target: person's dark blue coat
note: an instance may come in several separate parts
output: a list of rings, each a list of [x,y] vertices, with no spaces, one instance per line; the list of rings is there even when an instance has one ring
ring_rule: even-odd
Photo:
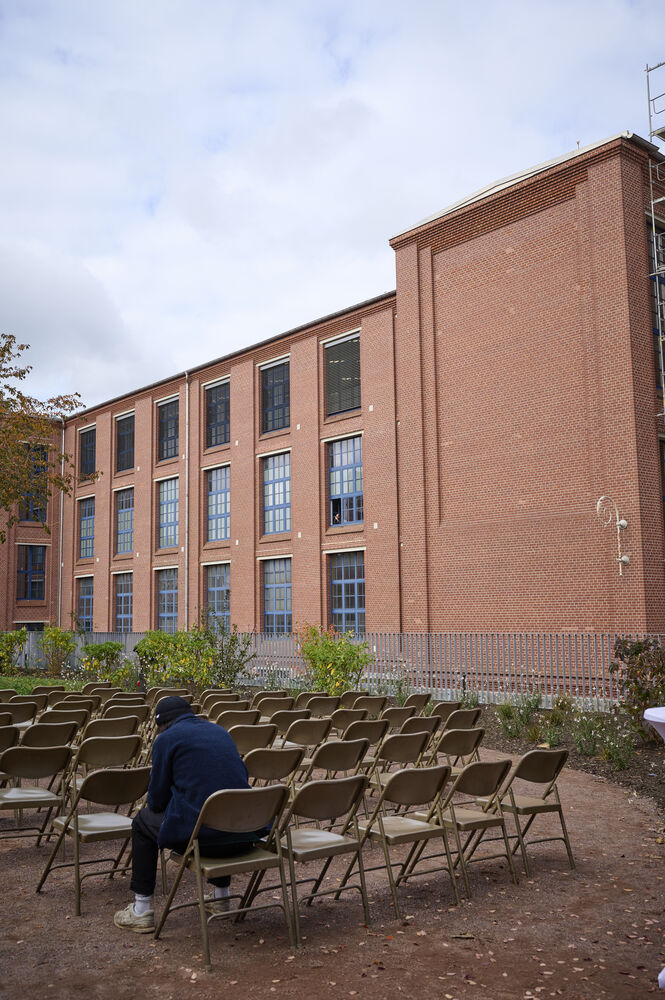
[[[181,847],[187,843],[195,826],[202,805],[211,794],[222,789],[243,789],[249,787],[246,768],[231,737],[223,728],[193,714],[183,714],[156,738],[153,749],[151,777],[148,792],[148,806],[157,813],[164,813],[158,839],[159,847]],[[256,841],[263,831],[245,834],[226,834],[203,827],[199,839],[202,845]]]

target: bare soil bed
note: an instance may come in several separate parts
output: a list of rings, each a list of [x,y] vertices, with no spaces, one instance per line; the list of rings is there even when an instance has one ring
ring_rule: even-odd
[[[129,901],[128,879],[90,879],[85,883],[82,918],[74,917],[71,875],[55,872],[40,895],[34,892],[47,852],[27,840],[0,840],[4,896],[0,920],[0,995],[13,999],[30,995],[56,998],[185,997],[216,998],[223,994],[252,998],[366,997],[479,998],[487,999],[560,997],[587,1000],[604,997],[633,1000],[657,991],[656,977],[665,959],[663,936],[663,819],[652,799],[597,775],[566,768],[560,786],[577,866],[571,872],[561,843],[533,848],[534,878],[529,880],[520,872],[519,886],[512,885],[504,862],[490,861],[472,866],[472,898],[455,908],[445,875],[421,877],[400,890],[406,920],[396,922],[384,873],[369,875],[372,924],[364,927],[359,899],[351,893],[340,901],[318,901],[303,910],[304,948],[291,950],[279,910],[252,914],[242,926],[219,920],[211,924],[212,973],[204,972],[197,915],[193,908],[171,915],[160,940],[115,929],[112,913]],[[369,864],[380,862],[379,850],[369,853]]]

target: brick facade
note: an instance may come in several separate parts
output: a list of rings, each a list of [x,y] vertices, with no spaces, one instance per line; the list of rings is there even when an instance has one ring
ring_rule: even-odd
[[[206,565],[225,562],[230,565],[230,620],[243,629],[263,629],[263,562],[291,558],[293,623],[331,621],[330,553],[364,553],[367,631],[665,630],[665,546],[659,443],[665,432],[662,395],[656,390],[649,296],[645,183],[648,152],[643,141],[619,136],[489,193],[395,237],[396,291],[86,412],[66,424],[65,449],[78,457],[80,432],[95,425],[98,481],[78,481],[72,496],[64,499],[61,534],[56,503],[50,503],[53,531],[45,544],[62,548],[61,620],[66,626],[77,609],[77,578],[94,577],[94,631],[114,630],[114,576],[132,573],[134,631],[157,626],[157,571],[174,566],[178,571],[178,622],[193,623],[205,601]],[[362,435],[364,521],[331,527],[328,491],[328,443]],[[360,349],[361,407],[326,417],[325,343],[358,330]],[[42,536],[40,527],[21,523],[0,552],[0,573],[8,582],[0,607],[1,625],[57,616],[58,567],[55,552],[49,557],[47,599],[39,608],[15,602],[16,545]],[[264,535],[262,518],[262,464],[266,456],[289,453],[291,472],[291,528],[284,533]],[[291,401],[289,427],[262,434],[261,366],[288,357]],[[206,541],[207,471],[224,464],[230,467],[230,538]],[[206,448],[206,384],[229,378],[230,441]],[[158,548],[159,481],[178,477],[178,546]],[[619,577],[615,531],[599,522],[594,507],[601,494],[612,495],[628,525],[622,540],[631,562]],[[173,397],[180,403],[178,455],[158,461],[159,404]],[[134,488],[133,552],[116,555],[116,490]],[[116,421],[133,410],[135,425],[134,468],[116,474]],[[94,557],[79,559],[80,499],[95,497]]]

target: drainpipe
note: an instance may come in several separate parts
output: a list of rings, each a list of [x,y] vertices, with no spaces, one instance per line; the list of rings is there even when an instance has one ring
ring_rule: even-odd
[[[185,573],[185,627],[189,628],[189,455],[190,397],[189,390],[190,386],[189,377],[189,372],[185,371],[186,385],[186,397],[185,401],[186,409],[185,457]]]
[[[58,606],[57,618],[58,626],[62,628],[61,612],[62,614],[62,587],[63,565],[63,535],[64,513],[64,491],[60,490],[60,513],[59,536],[59,558],[58,581]],[[61,417],[61,475],[64,479],[65,465],[65,420]]]

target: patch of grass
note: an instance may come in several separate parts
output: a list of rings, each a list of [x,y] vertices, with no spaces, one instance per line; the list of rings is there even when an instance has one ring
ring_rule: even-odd
[[[8,688],[16,690],[17,694],[25,695],[31,693],[34,687],[44,685],[55,685],[59,684],[64,685],[67,691],[73,691],[80,690],[84,682],[80,679],[68,679],[52,677],[48,677],[41,674],[22,674],[17,676],[12,676],[0,675],[0,688]]]

